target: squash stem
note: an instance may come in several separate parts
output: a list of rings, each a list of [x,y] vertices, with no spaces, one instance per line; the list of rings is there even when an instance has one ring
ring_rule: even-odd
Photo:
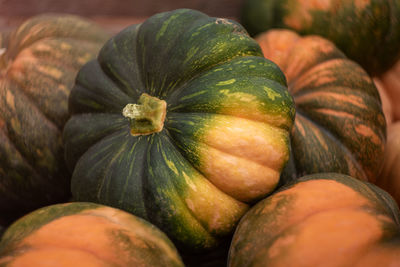
[[[166,115],[166,101],[151,96],[145,93],[143,93],[139,98],[137,104],[127,104],[124,108],[122,112],[123,116],[129,119],[130,123],[130,132],[132,136],[145,135],[160,132],[163,128]]]

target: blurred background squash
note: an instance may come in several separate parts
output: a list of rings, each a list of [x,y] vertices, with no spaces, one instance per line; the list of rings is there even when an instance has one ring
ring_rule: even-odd
[[[68,118],[68,97],[78,71],[82,65],[96,56],[100,48],[109,37],[107,33],[93,23],[80,17],[70,15],[54,14],[37,16],[27,20],[17,28],[0,38],[2,44],[0,58],[0,212],[0,216],[10,221],[23,214],[44,205],[64,201],[70,197],[70,175],[64,164],[63,149],[61,134],[64,124]]]

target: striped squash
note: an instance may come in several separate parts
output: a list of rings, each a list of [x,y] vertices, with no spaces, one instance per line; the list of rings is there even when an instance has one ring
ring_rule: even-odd
[[[386,136],[386,124],[378,92],[372,80],[360,66],[347,58],[335,47],[333,43],[321,37],[311,36],[302,37],[290,30],[271,30],[260,35],[256,38],[262,49],[265,57],[278,64],[286,75],[288,83],[288,88],[294,99],[296,107],[296,120],[291,134],[292,156],[291,164],[288,165],[286,179],[291,179],[308,174],[322,172],[340,172],[364,180],[374,181],[382,165]]]
[[[76,203],[57,204],[44,207],[26,215],[15,222],[5,231],[0,243],[0,266],[30,266],[41,267],[50,266],[65,267],[118,266],[122,267],[133,266],[151,267],[155,266],[184,267],[175,247],[165,234],[148,222],[124,211],[109,207],[92,203]]]
[[[288,92],[284,75],[276,65],[262,56],[261,49],[239,24],[230,20],[210,17],[198,11],[187,9],[180,9],[154,15],[141,24],[130,26],[108,41],[102,49],[97,59],[86,64],[78,74],[76,84],[70,95],[69,110],[72,116],[64,128],[64,137],[67,163],[73,171],[72,182],[72,192],[75,200],[96,202],[121,208],[148,220],[167,233],[180,246],[192,251],[215,247],[221,238],[231,233],[238,220],[248,208],[249,203],[263,197],[276,187],[282,169],[289,157],[289,132],[293,123],[295,110],[292,98]]]
[[[370,183],[364,182],[346,175],[334,173],[320,173],[302,177],[295,182],[282,188],[277,192],[258,203],[243,216],[236,230],[230,247],[228,265],[230,267],[282,266],[289,267],[311,267],[315,266],[352,267],[398,266],[400,262],[400,215],[398,207],[389,194]]]
[[[78,17],[70,15],[54,15],[37,16],[27,20],[18,28],[0,38],[0,178],[0,216],[12,221],[14,217],[41,206],[64,200],[70,195],[69,184],[70,177],[64,164],[61,131],[68,117],[68,96],[79,68],[90,59],[94,58],[108,37],[99,27],[90,22]]]
[[[242,9],[241,22],[251,34],[255,35],[273,28],[288,28],[305,35],[313,34],[322,36],[332,41],[351,59],[359,63],[371,74],[379,74],[390,68],[400,56],[400,5],[400,1],[396,0],[283,0],[246,0]]]

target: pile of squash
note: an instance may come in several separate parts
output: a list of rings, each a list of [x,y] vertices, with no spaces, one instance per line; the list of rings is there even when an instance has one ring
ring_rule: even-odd
[[[269,0],[246,0],[239,21],[209,16],[199,11],[183,8],[153,15],[141,23],[129,26],[113,36],[94,23],[83,18],[65,14],[41,15],[28,20],[15,30],[0,34],[0,223],[4,231],[0,243],[0,266],[219,266],[242,267],[271,266],[400,266],[400,155],[400,23],[400,2],[396,0],[277,1]]]

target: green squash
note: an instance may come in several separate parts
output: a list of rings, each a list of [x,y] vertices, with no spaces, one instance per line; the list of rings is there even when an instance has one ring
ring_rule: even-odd
[[[265,57],[276,63],[283,71],[287,79],[288,89],[294,99],[296,107],[296,118],[291,134],[291,146],[292,156],[284,172],[282,181],[294,179],[307,174],[323,172],[337,172],[346,174],[359,179],[374,182],[382,166],[383,162],[386,138],[386,123],[378,91],[369,75],[357,64],[345,56],[331,41],[316,35],[301,36],[293,31],[285,29],[272,29],[256,37]]]
[[[70,176],[65,165],[63,156],[62,131],[64,125],[68,118],[68,99],[69,93],[74,84],[75,76],[82,65],[95,57],[105,41],[109,38],[108,34],[97,25],[85,19],[76,16],[63,14],[45,14],[25,20],[19,27],[8,33],[0,35],[0,194],[0,218],[9,222],[27,212],[42,206],[67,200],[70,195]]]
[[[390,68],[400,57],[400,6],[399,0],[368,0],[364,1],[352,0],[330,0],[326,1],[304,0],[246,0],[241,13],[241,21],[243,25],[253,36],[272,28],[288,28],[305,35],[310,34],[320,35],[332,41],[351,59],[359,63],[371,74],[379,74]]]
[[[265,196],[276,188],[281,171],[289,158],[289,133],[293,123],[295,111],[292,97],[288,92],[284,75],[276,65],[263,57],[259,46],[238,23],[230,20],[210,17],[198,11],[187,9],[180,9],[154,15],[141,24],[130,26],[108,41],[102,49],[97,59],[86,64],[78,74],[76,84],[70,95],[69,108],[71,116],[64,129],[64,138],[67,164],[73,169],[72,193],[75,200],[98,202],[123,209],[152,222],[165,232],[181,247],[192,250],[216,247],[221,238],[231,233],[240,217],[248,208],[249,203]]]
[[[17,220],[5,232],[0,243],[0,266],[33,266],[37,267],[54,266],[64,267],[77,266],[136,266],[151,267],[155,266],[178,267],[184,266],[175,247],[165,234],[153,225],[142,219],[121,210],[93,203],[74,202],[47,206],[30,213]]]
[[[386,266],[397,266],[400,261],[400,214],[398,206],[388,193],[370,183],[361,181],[346,175],[334,173],[320,173],[302,177],[293,183],[283,187],[272,195],[259,202],[242,217],[233,237],[229,253],[228,267],[280,266],[297,267],[328,266],[336,267],[351,266],[363,267]]]

